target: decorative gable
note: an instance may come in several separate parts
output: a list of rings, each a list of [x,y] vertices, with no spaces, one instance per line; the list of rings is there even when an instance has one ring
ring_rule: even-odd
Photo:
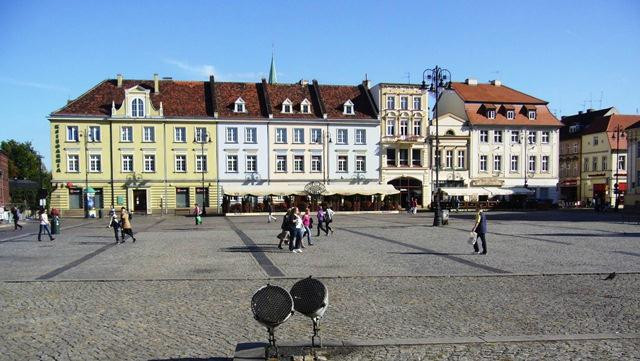
[[[246,105],[245,101],[240,97],[235,101],[234,106],[234,113],[245,113],[247,112]]]
[[[125,89],[125,96],[123,101],[119,108],[116,108],[115,101],[112,101],[111,117],[140,118],[152,118],[163,117],[163,107],[161,101],[159,109],[155,109],[151,100],[150,89],[147,89],[139,85],[136,85],[128,89]]]
[[[281,113],[290,114],[294,113],[293,112],[293,105],[292,101],[288,98],[283,101],[282,106]]]
[[[300,112],[304,114],[310,114],[311,112],[311,104],[308,99],[305,98],[300,104]]]
[[[343,114],[348,115],[354,115],[355,113],[354,107],[354,103],[350,100],[347,100],[343,105]]]

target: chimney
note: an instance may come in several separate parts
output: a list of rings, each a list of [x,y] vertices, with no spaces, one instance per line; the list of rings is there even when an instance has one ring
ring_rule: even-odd
[[[123,82],[123,78],[122,74],[117,74],[117,78],[116,76],[117,82],[117,86],[118,88],[122,87]]]
[[[465,81],[466,84],[472,86],[476,86],[478,84],[477,79],[471,78],[467,78]]]
[[[498,87],[500,87],[502,83],[500,82],[502,81],[495,79],[497,80],[491,80],[490,83],[495,86]]]
[[[156,72],[153,76],[154,84],[154,93],[159,93],[159,80],[158,75]]]
[[[593,108],[589,108],[585,111],[588,113],[592,112],[595,110]]]
[[[302,78],[299,82],[299,84],[303,86],[307,86],[308,85],[308,81],[303,79]]]
[[[583,111],[578,111],[578,115],[584,114],[583,113]]]

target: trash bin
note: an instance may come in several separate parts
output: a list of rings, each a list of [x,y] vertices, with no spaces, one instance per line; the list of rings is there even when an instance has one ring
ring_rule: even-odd
[[[54,216],[52,221],[51,224],[51,233],[54,234],[59,234],[60,232],[60,220],[58,216]]]
[[[442,213],[441,214],[442,224],[444,225],[448,225],[449,219],[449,210],[441,210]]]
[[[99,218],[103,218],[103,213],[102,209],[99,209],[98,212],[98,216]]]

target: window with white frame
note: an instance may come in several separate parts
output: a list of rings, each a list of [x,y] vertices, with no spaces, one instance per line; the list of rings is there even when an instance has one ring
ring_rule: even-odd
[[[101,155],[97,154],[90,154],[89,159],[89,171],[92,172],[101,172]]]
[[[348,172],[348,157],[345,155],[340,155],[338,156],[337,167],[337,171],[340,172]]]
[[[511,158],[511,164],[510,168],[511,172],[517,172],[518,170],[519,157],[516,155],[512,155]]]
[[[457,155],[457,168],[460,169],[464,169],[465,167],[465,150],[458,150]]]
[[[304,143],[304,129],[302,128],[294,128],[293,131],[293,143],[301,144]]]
[[[626,170],[626,155],[618,155],[618,164],[617,168],[619,171],[622,170]]]
[[[595,146],[599,144],[599,140],[597,136],[594,136],[593,139],[593,145]]]
[[[355,157],[355,171],[358,172],[366,172],[366,156],[360,156],[360,155]]]
[[[549,156],[542,156],[541,159],[541,171],[544,172],[548,172],[549,170]]]
[[[155,172],[155,155],[151,154],[145,154],[143,158],[144,162],[144,172]]]
[[[246,104],[244,100],[241,97],[237,99],[234,104],[235,105],[234,110],[234,112],[238,113],[242,113],[246,112]]]
[[[479,132],[480,138],[480,142],[483,143],[488,143],[488,130],[480,130],[480,134]]]
[[[511,143],[515,144],[519,144],[520,142],[520,132],[517,130],[512,130],[511,133]]]
[[[528,164],[528,168],[529,172],[533,172],[532,173],[536,171],[536,156],[532,156],[534,155],[530,156],[529,157]]]
[[[186,128],[184,127],[175,127],[174,130],[174,142],[186,143]]]
[[[399,165],[402,166],[408,166],[409,164],[409,150],[404,148],[402,148],[398,150]]]
[[[487,109],[486,115],[488,119],[495,119],[496,111],[493,109],[489,109],[488,111]]]
[[[494,155],[493,171],[496,172],[498,172],[502,170],[501,163],[502,158],[501,155]]]
[[[276,172],[287,172],[287,156],[285,155],[277,155],[276,160]]]
[[[301,103],[301,113],[305,114],[309,114],[311,113],[310,102],[306,99],[304,99]]]
[[[206,128],[204,127],[198,127],[196,128],[195,129],[195,142],[198,143],[203,143],[207,142],[207,135]]]
[[[394,110],[395,108],[395,96],[391,95],[388,95],[387,98],[387,109],[390,110]]]
[[[548,131],[542,131],[541,134],[541,143],[544,144],[548,144],[550,139],[550,132]]]
[[[67,172],[79,172],[79,155],[77,154],[68,154],[67,157]]]
[[[583,167],[584,171],[589,171],[589,158],[587,157],[585,157]]]
[[[487,156],[485,155],[480,155],[479,160],[479,169],[480,171],[485,172],[487,171]]]
[[[534,120],[536,119],[536,115],[537,115],[535,110],[529,110],[528,113],[528,119],[530,120]]]
[[[412,166],[417,167],[421,167],[422,165],[421,149],[412,149]]]
[[[386,123],[386,132],[387,136],[394,136],[395,134],[395,123],[396,121],[394,117],[388,117]]]
[[[347,144],[348,136],[348,130],[346,129],[338,129],[337,132],[337,144]]]
[[[293,171],[296,172],[301,173],[299,172],[304,172],[304,155],[294,155],[293,160]]]
[[[407,96],[401,96],[400,99],[400,104],[401,110],[408,110],[408,105],[409,101]]]
[[[445,157],[445,168],[452,168],[453,166],[453,150],[446,150]]]
[[[131,103],[131,116],[134,117],[144,117],[145,115],[144,102],[141,98],[134,98]]]
[[[207,155],[203,154],[199,154],[197,155],[196,156],[196,172],[201,173],[207,172]],[[237,157],[236,155],[236,159],[237,161]]]
[[[508,120],[513,120],[515,117],[515,111],[513,110],[507,110],[506,112],[506,116]]]
[[[121,157],[121,168],[123,173],[133,172],[134,170],[133,155],[131,154],[123,154]]]
[[[421,118],[415,118],[413,121],[413,135],[418,136],[422,135],[421,134]]]
[[[155,128],[152,126],[147,126],[143,127],[143,142],[155,142]]]
[[[277,128],[276,131],[276,143],[281,143],[279,144],[286,143],[287,143],[287,129],[285,128]]]
[[[227,155],[226,164],[227,165],[226,169],[227,173],[234,173],[238,172],[238,156],[234,154],[232,155]]]
[[[355,144],[357,144],[361,145],[366,143],[366,129],[356,129],[355,132]]]
[[[322,129],[314,128],[312,129],[311,130],[311,143],[314,144],[321,144],[322,142]]]
[[[593,157],[592,160],[592,169],[593,171],[597,171],[598,168],[597,165],[598,164],[597,157]]]
[[[292,101],[287,98],[282,104],[281,114],[282,113],[292,114]]]
[[[79,140],[78,126],[67,126],[67,141],[70,142],[78,142]]]
[[[321,172],[322,170],[322,157],[319,155],[312,155],[311,158],[311,172]]]
[[[355,114],[354,109],[354,104],[350,101],[352,100],[349,100],[343,104],[343,113],[346,115],[351,115]]]
[[[255,144],[257,141],[257,129],[255,128],[245,128],[244,132],[245,134],[245,143]]]
[[[602,170],[605,171],[607,170],[607,166],[608,164],[607,160],[607,156],[602,156]]]
[[[503,142],[503,138],[502,136],[503,134],[502,130],[494,130],[494,143],[499,144],[500,144]]]
[[[187,156],[183,154],[177,154],[179,155],[175,155],[175,171],[178,172],[186,172],[187,170]]]
[[[101,140],[100,127],[98,126],[89,126],[88,129],[88,141],[91,142],[100,142]]]
[[[247,173],[253,173],[257,172],[257,155],[247,155],[246,158],[246,166],[245,168]]]
[[[132,142],[133,140],[133,127],[129,126],[122,126],[120,130],[122,131],[120,132],[121,138],[121,142]]]
[[[403,119],[405,118],[399,120],[399,133],[401,136],[405,136],[408,135],[408,123],[409,123],[408,119]]]
[[[387,162],[387,166],[391,167],[395,167],[397,165],[396,162],[396,150],[393,148],[387,148],[386,153]]]
[[[237,138],[238,133],[238,129],[235,127],[226,127],[226,143],[237,143],[238,141],[238,136]]]
[[[413,110],[421,110],[421,97],[413,97]]]
[[[537,140],[537,132],[535,131],[529,131],[527,136],[528,138],[528,144],[536,144]]]

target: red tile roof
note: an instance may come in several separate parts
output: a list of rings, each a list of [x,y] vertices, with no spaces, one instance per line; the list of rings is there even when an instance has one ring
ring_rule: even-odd
[[[466,102],[497,103],[533,104],[547,104],[547,102],[518,91],[504,85],[497,86],[490,84],[485,84],[469,85],[465,83],[457,82],[453,82],[452,85],[453,90]]]
[[[316,113],[315,107],[313,105],[313,98],[311,94],[311,85],[291,84],[268,84],[267,89],[269,96],[272,110],[274,118],[314,118],[321,117],[321,115]],[[292,103],[293,114],[282,113],[282,104],[288,98]],[[307,99],[310,103],[311,114],[307,114],[301,113],[301,104],[304,99]]]
[[[560,122],[553,116],[545,105],[536,105],[536,119],[531,121],[528,117],[528,113],[523,105],[514,105],[515,115],[515,119],[507,119],[505,111],[496,112],[495,119],[490,119],[487,117],[485,108],[480,103],[467,103],[465,106],[465,110],[472,125],[502,125],[507,126],[511,125],[534,126],[552,126],[561,127],[562,123]]]
[[[368,90],[365,90],[363,86],[350,86],[328,85],[319,85],[320,92],[329,118],[348,119],[368,119],[377,118],[377,112],[372,104],[367,98],[367,94]],[[347,115],[343,114],[343,106],[346,101],[351,100],[354,105],[355,115]]]
[[[221,82],[215,82],[216,104],[219,118],[261,118],[266,117],[263,101],[261,99],[262,83],[243,83]],[[241,97],[245,104],[246,113],[235,113],[235,102]]]

